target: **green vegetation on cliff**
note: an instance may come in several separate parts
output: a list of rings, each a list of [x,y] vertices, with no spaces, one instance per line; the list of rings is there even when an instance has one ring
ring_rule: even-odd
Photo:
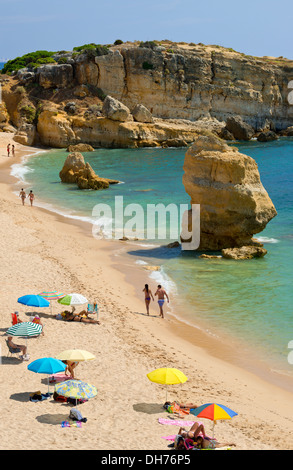
[[[2,74],[9,74],[13,72],[21,69],[27,67],[33,68],[42,65],[42,64],[55,63],[55,61],[51,56],[55,53],[49,51],[39,50],[39,51],[28,53],[20,57],[7,61],[4,66],[2,70]]]

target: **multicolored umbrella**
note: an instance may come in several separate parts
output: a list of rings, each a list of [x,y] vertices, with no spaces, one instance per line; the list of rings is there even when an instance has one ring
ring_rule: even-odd
[[[46,299],[50,301],[51,300],[57,300],[64,297],[65,295],[64,293],[56,291],[44,291],[40,293],[39,296],[41,296]]]
[[[62,361],[64,360],[67,361],[75,361],[79,362],[84,361],[91,360],[95,359],[95,356],[91,353],[87,351],[83,350],[76,349],[72,349],[70,350],[66,350],[56,356],[56,358]]]
[[[44,298],[39,295],[35,295],[31,294],[33,295],[26,295],[19,298],[18,299],[18,303],[20,303],[24,305],[38,307],[49,307],[50,303]]]
[[[205,418],[213,421],[213,437],[214,435],[214,426],[216,420],[230,419],[238,414],[237,413],[225,406],[220,404],[212,403],[208,403],[194,409],[190,410],[190,413],[200,418]]]
[[[75,306],[82,305],[89,302],[88,301],[83,295],[76,293],[72,293],[66,295],[57,301],[62,305],[72,306],[73,308],[72,312],[73,311],[75,310]]]
[[[147,377],[153,382],[166,385],[177,384],[186,382],[188,379],[180,370],[173,368],[159,368],[147,374]],[[166,388],[166,402],[167,400],[167,386]]]
[[[40,335],[42,332],[42,326],[39,324],[31,322],[22,322],[14,325],[9,328],[8,329],[6,333],[8,336],[12,336],[25,337],[26,339],[26,344],[28,339],[26,338]]]
[[[97,395],[97,390],[94,386],[78,380],[68,380],[55,385],[55,392],[62,396],[73,398],[77,400],[79,399],[83,400],[92,398]]]
[[[52,312],[52,305],[51,301],[53,300],[57,300],[64,297],[65,295],[64,293],[56,291],[43,291],[38,295],[46,299],[50,302],[51,310],[51,314]]]
[[[51,357],[44,357],[46,358],[41,358],[34,361],[30,363],[27,367],[27,369],[36,373],[47,374],[48,374],[48,394],[49,392],[49,376],[65,370],[66,366],[62,361]]]

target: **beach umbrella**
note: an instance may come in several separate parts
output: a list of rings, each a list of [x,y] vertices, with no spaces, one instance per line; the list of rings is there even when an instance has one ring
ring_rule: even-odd
[[[97,390],[95,386],[89,384],[82,381],[76,380],[68,380],[55,385],[55,392],[59,395],[76,399],[76,401],[79,399],[83,400],[87,400],[97,395]]]
[[[34,361],[30,363],[27,367],[27,369],[36,373],[44,374],[48,374],[48,394],[49,392],[49,376],[63,371],[65,370],[66,366],[62,361],[51,357],[44,357],[46,358],[41,358]]]
[[[42,325],[31,322],[22,322],[14,325],[9,328],[8,329],[6,333],[8,336],[12,336],[25,337],[26,339],[26,345],[27,343],[27,338],[40,335],[42,332]]]
[[[52,312],[52,305],[51,301],[53,300],[57,300],[64,297],[65,295],[64,293],[56,291],[44,291],[38,294],[38,295],[46,299],[50,302],[51,310],[51,314]]]
[[[188,380],[186,376],[180,370],[173,368],[159,368],[147,374],[147,378],[148,377],[150,381],[160,384],[162,384],[166,385],[166,402],[167,400],[167,386],[170,385],[182,383],[186,382]]]
[[[214,436],[214,426],[216,421],[219,420],[230,419],[238,414],[237,413],[225,406],[220,404],[212,403],[208,403],[194,409],[190,410],[190,413],[200,418],[205,418],[213,421],[213,438]]]
[[[76,349],[72,349],[70,350],[66,350],[56,356],[56,358],[62,361],[75,361],[79,362],[84,361],[91,360],[95,359],[95,356],[91,353],[85,350]]]
[[[47,307],[51,304],[48,301],[39,295],[26,295],[21,297],[17,299],[17,302],[27,306],[42,307]]]
[[[83,295],[76,293],[70,293],[72,294],[68,294],[58,300],[58,304],[59,303],[62,305],[71,306],[73,307],[72,311],[76,310],[75,309],[75,306],[82,305],[89,302],[88,301]]]

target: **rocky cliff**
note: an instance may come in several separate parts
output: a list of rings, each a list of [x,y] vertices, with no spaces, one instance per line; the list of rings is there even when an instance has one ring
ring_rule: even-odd
[[[191,204],[200,204],[200,243],[199,250],[219,250],[254,245],[253,235],[262,231],[270,220],[278,214],[267,192],[261,182],[257,164],[252,158],[238,152],[237,148],[229,146],[220,139],[212,135],[206,135],[197,137],[194,143],[187,151],[185,156],[183,182],[186,191],[191,198]]]
[[[144,43],[126,43],[115,46],[54,54],[55,63],[19,70],[3,84],[3,97],[12,124],[19,130],[20,138],[31,146],[33,140],[52,147],[62,147],[83,142],[94,146],[123,147],[189,145],[203,129],[209,129],[227,139],[251,138],[262,132],[279,132],[293,125],[293,107],[288,104],[288,82],[293,79],[293,62],[282,58],[256,58],[219,47],[161,41]],[[245,132],[232,131],[236,126],[228,122],[236,116],[243,129],[246,125]]]

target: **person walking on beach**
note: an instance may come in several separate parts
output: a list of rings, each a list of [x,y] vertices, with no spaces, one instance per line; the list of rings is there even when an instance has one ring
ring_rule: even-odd
[[[9,158],[10,154],[10,142],[7,146],[7,155]]]
[[[166,292],[162,287],[161,285],[158,285],[157,290],[155,294],[157,297],[158,295],[158,302],[160,311],[160,315],[163,319],[164,317],[163,310],[163,306],[165,299],[166,296],[168,304],[169,302],[169,298]]]
[[[22,205],[24,206],[26,197],[26,194],[23,188],[22,188],[20,192],[19,197],[20,197],[22,201]]]
[[[35,197],[32,190],[30,190],[30,192],[28,196],[28,197],[30,201],[31,206],[33,206],[34,197]]]
[[[12,145],[12,157],[15,157],[15,147],[16,146]]]
[[[148,284],[145,284],[143,291],[145,294],[145,303],[146,305],[147,315],[149,315],[149,307],[151,299],[151,297],[154,302],[154,298],[152,293],[150,289],[149,288]]]

